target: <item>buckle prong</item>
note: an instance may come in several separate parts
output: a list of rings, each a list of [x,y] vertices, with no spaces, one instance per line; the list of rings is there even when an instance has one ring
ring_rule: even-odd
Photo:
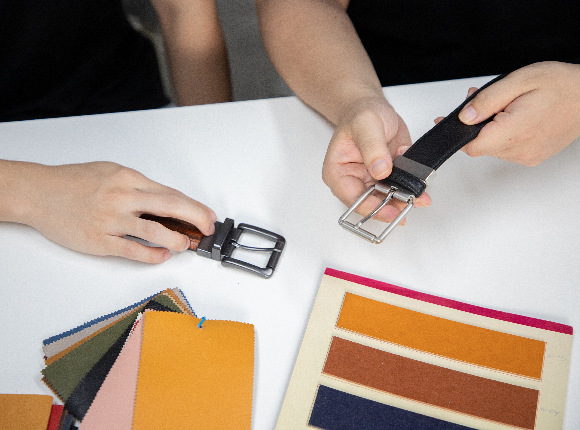
[[[339,225],[351,232],[375,244],[381,243],[386,237],[399,224],[414,205],[414,195],[398,188],[394,186],[387,188],[379,184],[375,184],[367,189],[357,200],[339,219]],[[376,235],[361,227],[380,211],[391,199],[396,199],[407,203],[406,207],[402,210],[398,216],[390,223],[387,226],[380,235]],[[351,223],[346,219],[375,191],[383,193],[385,197],[374,210],[355,224]]]
[[[216,260],[221,261],[222,266],[228,266],[243,269],[267,278],[271,277],[277,265],[283,249],[285,245],[285,238],[273,232],[252,225],[240,223],[237,228],[234,228],[234,219],[227,218],[223,223],[215,222],[215,233],[211,236],[207,236],[202,239],[197,249],[197,254]],[[243,260],[231,257],[235,249],[241,249],[254,252],[271,252],[267,265],[260,267]],[[275,243],[273,247],[259,247],[244,245],[238,241],[242,233],[249,233],[266,239]]]

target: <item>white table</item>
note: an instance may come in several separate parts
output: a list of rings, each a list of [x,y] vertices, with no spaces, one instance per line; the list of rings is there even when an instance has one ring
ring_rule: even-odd
[[[538,167],[528,168],[489,158],[472,159],[459,152],[442,167],[429,191],[434,203],[430,209],[413,209],[405,227],[396,229],[381,246],[371,244],[338,227],[337,220],[345,209],[321,181],[321,165],[332,131],[331,126],[293,97],[287,98],[194,107],[0,124],[0,158],[55,164],[110,160],[135,168],[152,179],[178,189],[212,207],[222,221],[226,216],[284,234],[288,242],[276,274],[269,280],[225,267],[186,251],[165,263],[153,266],[116,258],[102,258],[79,254],[52,243],[27,226],[0,223],[0,393],[50,393],[40,380],[42,339],[124,306],[166,288],[180,287],[199,316],[254,323],[256,331],[256,365],[254,399],[254,429],[274,428],[323,270],[328,267],[481,306],[567,324],[580,330],[580,235],[578,187],[580,183],[580,146],[578,142]],[[384,91],[408,124],[414,140],[432,127],[434,117],[446,114],[462,101],[470,85],[481,85],[490,78],[481,78],[389,88]],[[580,429],[580,339],[575,337],[565,413],[565,429]]]

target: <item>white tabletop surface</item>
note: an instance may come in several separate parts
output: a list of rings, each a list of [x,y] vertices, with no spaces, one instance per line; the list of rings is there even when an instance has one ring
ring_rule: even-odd
[[[473,159],[459,152],[440,168],[429,192],[433,200],[432,208],[412,210],[405,227],[396,229],[382,245],[373,245],[338,227],[337,220],[345,209],[321,181],[321,164],[332,132],[331,126],[294,97],[246,102],[0,124],[0,158],[55,164],[108,160],[135,168],[154,180],[180,190],[214,208],[220,221],[227,217],[273,230],[287,237],[287,245],[276,273],[267,281],[185,251],[161,265],[148,265],[116,258],[83,255],[54,244],[26,226],[0,222],[0,393],[50,393],[40,380],[43,339],[130,304],[166,288],[181,287],[199,317],[244,321],[256,325],[256,360],[253,429],[274,428],[324,268],[328,267],[476,305],[563,323],[580,330],[580,233],[578,188],[580,184],[580,144],[576,143],[536,168],[529,168],[486,157]],[[409,126],[414,141],[432,126],[434,117],[447,114],[463,100],[470,85],[481,86],[489,77],[388,88],[385,92]],[[580,429],[580,341],[577,335],[573,346],[565,415],[565,430]]]

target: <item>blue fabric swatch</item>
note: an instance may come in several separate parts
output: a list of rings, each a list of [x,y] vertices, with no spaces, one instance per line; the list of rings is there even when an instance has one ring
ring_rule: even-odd
[[[130,309],[138,306],[152,299],[155,295],[142,299],[141,301],[114,312],[97,318],[83,324],[67,331],[50,337],[44,340],[43,341],[43,345],[47,345],[60,339],[64,337],[68,336],[81,330],[97,323],[108,318],[115,316],[124,312]]]
[[[406,430],[463,430],[471,428],[380,403],[324,386],[320,384],[308,425],[325,430],[348,430],[352,429],[365,430],[383,430],[387,429]]]

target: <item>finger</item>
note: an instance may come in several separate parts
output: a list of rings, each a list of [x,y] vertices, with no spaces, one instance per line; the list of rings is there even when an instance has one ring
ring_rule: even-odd
[[[364,112],[354,120],[352,128],[352,136],[360,151],[365,166],[374,179],[378,180],[383,179],[391,173],[392,167],[392,159],[387,144],[387,138],[383,121],[375,112]]]
[[[461,150],[471,157],[477,157],[487,155],[489,156],[500,157],[503,152],[509,151],[510,147],[508,142],[516,142],[518,131],[516,126],[509,113],[501,112],[489,123],[482,128],[477,137],[462,148]]]
[[[479,93],[463,108],[459,114],[459,119],[465,124],[470,125],[478,123],[501,111],[519,96],[535,89],[530,78],[529,80],[526,75],[531,72],[521,69],[510,74],[486,88]]]
[[[441,116],[439,117],[438,117],[434,120],[435,124],[437,124],[442,121],[445,117]]]
[[[477,87],[471,87],[468,89],[468,93],[466,98],[468,98],[474,94],[478,89]]]
[[[171,193],[144,193],[138,204],[139,215],[146,213],[164,217],[171,217],[185,221],[196,226],[206,236],[214,233],[215,229],[216,215],[211,209],[201,203],[190,198],[179,192]]]
[[[110,236],[107,243],[108,255],[121,257],[137,261],[153,264],[158,264],[168,260],[171,256],[170,251],[164,248],[150,247],[134,241],[115,236]]]
[[[182,234],[167,228],[158,222],[137,218],[131,218],[130,225],[125,234],[139,238],[173,251],[180,252],[189,249],[190,241],[188,237]]]

